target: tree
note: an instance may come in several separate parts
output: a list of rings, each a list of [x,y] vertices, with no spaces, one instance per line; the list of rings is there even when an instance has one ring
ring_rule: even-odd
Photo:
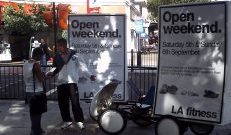
[[[15,7],[11,6],[9,6],[5,7],[5,9],[3,13],[4,27],[4,29],[9,33],[7,34],[16,35],[26,35],[31,36],[37,33],[48,29],[48,27],[46,24],[42,14],[45,9],[45,6],[41,5],[36,5],[34,4],[31,6],[30,13],[28,13],[26,12],[23,4],[17,4]]]
[[[183,3],[188,3],[203,2],[211,2],[211,0],[148,0],[148,10],[151,14],[150,19],[157,22],[158,14],[158,7],[161,5],[178,4]]]
[[[30,40],[31,36],[34,36],[40,32],[49,31],[48,25],[45,23],[45,19],[43,17],[43,13],[46,9],[47,8],[43,5],[33,4],[28,7],[30,5],[15,3],[17,4],[13,3],[10,5],[4,6],[3,14],[4,26],[3,25],[4,30],[8,33],[8,40],[10,44],[12,61],[21,61],[19,60],[27,59],[29,55],[30,44]]]

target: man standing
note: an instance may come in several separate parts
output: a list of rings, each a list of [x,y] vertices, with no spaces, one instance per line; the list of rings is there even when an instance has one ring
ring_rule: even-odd
[[[58,102],[62,118],[64,123],[61,127],[63,129],[67,128],[72,124],[72,120],[70,116],[69,101],[70,100],[71,100],[72,110],[75,122],[80,129],[84,129],[85,128],[83,122],[84,120],[82,108],[80,107],[79,100],[78,86],[77,85],[79,78],[79,72],[81,71],[86,77],[90,78],[91,82],[95,80],[95,76],[89,74],[89,72],[83,60],[76,52],[68,48],[67,47],[67,43],[66,39],[63,38],[58,40],[57,45],[58,51],[55,56],[54,59],[54,66],[56,66],[55,72],[51,72],[46,75],[53,75],[53,76],[58,73],[58,84],[57,88],[58,96]]]
[[[50,58],[49,51],[51,51],[51,50],[45,42],[44,39],[41,39],[40,49],[41,48],[43,52],[43,54],[41,58],[40,63],[42,67],[42,70],[45,74],[46,70],[47,62],[49,59]]]

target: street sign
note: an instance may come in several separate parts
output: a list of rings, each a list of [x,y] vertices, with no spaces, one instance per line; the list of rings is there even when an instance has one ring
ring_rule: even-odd
[[[136,33],[143,33],[144,31],[143,25],[144,23],[143,19],[138,19],[136,20],[135,21],[135,29]]]

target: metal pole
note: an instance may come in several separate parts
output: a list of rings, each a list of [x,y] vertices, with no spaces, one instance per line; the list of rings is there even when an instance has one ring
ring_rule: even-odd
[[[137,66],[141,66],[141,50],[140,37],[140,33],[138,33],[138,46],[137,59]]]
[[[87,0],[87,14],[91,13],[90,12],[89,1],[89,0]]]
[[[51,3],[53,4],[53,9],[52,7],[53,13],[53,19],[54,33],[54,39],[55,49],[55,53],[57,49],[57,19],[55,6],[55,2]]]
[[[31,59],[32,55],[31,51],[32,53],[32,40],[36,37],[32,36],[30,39],[30,43],[29,54],[29,59]]]
[[[133,72],[133,65],[134,67],[133,60],[134,54],[133,53],[133,49],[131,49],[131,72]]]

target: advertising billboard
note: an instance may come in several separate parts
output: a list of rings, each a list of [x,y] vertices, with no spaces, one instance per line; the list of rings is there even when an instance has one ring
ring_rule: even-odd
[[[101,14],[99,15],[69,15],[68,22],[68,29],[69,43],[70,47],[74,49],[77,53],[81,55],[85,62],[89,71],[94,75],[96,75],[97,81],[91,81],[85,78],[80,76],[78,87],[79,87],[80,99],[92,99],[98,90],[99,91],[101,89],[113,79],[118,80],[122,82],[117,88],[113,96],[114,99],[120,101],[124,101],[126,96],[125,93],[125,83],[127,71],[126,64],[126,57],[125,52],[126,48],[125,41],[125,29],[125,15],[107,15]]]
[[[221,123],[222,106],[223,99],[226,57],[225,48],[226,50],[226,7],[225,2],[217,2],[215,3],[191,4],[183,5],[165,6],[159,7],[159,60],[158,75],[155,108],[155,114],[160,115],[172,115],[177,117],[195,120],[212,122],[217,123]]]

